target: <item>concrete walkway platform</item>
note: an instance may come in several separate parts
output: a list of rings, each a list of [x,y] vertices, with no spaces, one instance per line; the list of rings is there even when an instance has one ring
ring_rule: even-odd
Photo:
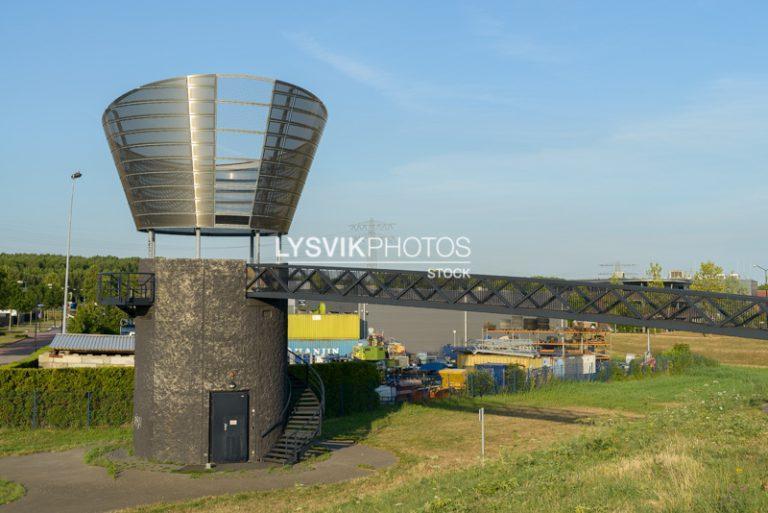
[[[0,478],[22,484],[28,492],[22,499],[0,507],[0,513],[34,512],[39,513],[92,513],[161,502],[186,500],[208,496],[250,491],[260,491],[291,487],[298,484],[310,485],[343,481],[367,475],[374,469],[384,468],[397,462],[395,456],[388,452],[362,445],[348,445],[333,450],[329,458],[315,463],[300,465],[284,471],[264,468],[231,472],[218,472],[198,477],[176,473],[130,469],[121,473],[117,479],[109,476],[104,468],[84,464],[85,448],[80,448],[64,452],[46,453],[0,458]]]

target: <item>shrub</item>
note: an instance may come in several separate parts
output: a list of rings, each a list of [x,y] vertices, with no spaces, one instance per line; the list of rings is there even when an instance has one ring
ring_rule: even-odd
[[[84,426],[88,424],[90,412],[90,425],[102,425],[117,426],[129,422],[132,417],[132,402],[134,375],[133,368],[112,367],[106,368],[30,369],[0,369],[0,426],[25,427],[35,426],[60,428]]]
[[[505,369],[504,376],[505,387],[507,391],[514,392],[525,389],[526,385],[526,371],[522,366],[516,365],[508,365]]]
[[[718,365],[717,361],[692,352],[688,344],[675,344],[672,348],[662,353],[657,359],[666,363],[671,372],[676,373],[682,373],[692,368],[701,367],[713,367]]]
[[[312,366],[318,373],[323,381],[326,394],[326,417],[342,416],[354,412],[369,411],[379,406],[379,397],[375,390],[381,383],[379,372],[374,363],[361,361],[353,361],[351,362],[336,362],[313,364]],[[291,365],[288,370],[297,377],[303,377],[304,370],[303,365]]]
[[[490,373],[483,370],[473,370],[468,372],[466,377],[467,381],[467,388],[471,396],[481,396],[495,392],[496,386],[493,376]]]
[[[644,375],[644,370],[643,366],[642,361],[635,358],[629,362],[627,373],[628,377],[636,379],[641,379]]]
[[[81,427],[89,425],[119,426],[131,422],[133,402],[134,369],[123,367],[105,367],[99,368],[33,369],[19,368],[0,368],[0,426],[15,427],[50,427],[54,428]],[[379,372],[374,364],[367,362],[337,362],[313,365],[323,380],[326,392],[326,417],[333,417],[355,412],[372,410],[378,406],[379,400],[375,389],[380,383]],[[304,371],[303,366],[290,366],[289,371],[298,375]]]

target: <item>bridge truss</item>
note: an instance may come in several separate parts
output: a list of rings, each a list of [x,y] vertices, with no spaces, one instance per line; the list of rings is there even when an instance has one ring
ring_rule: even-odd
[[[477,275],[467,278],[432,278],[425,272],[415,271],[275,264],[248,264],[246,295],[252,298],[287,298],[333,302],[368,303],[401,306],[435,308],[566,319],[718,334],[761,339],[768,339],[768,298],[751,296],[666,288],[650,288],[581,281]]]

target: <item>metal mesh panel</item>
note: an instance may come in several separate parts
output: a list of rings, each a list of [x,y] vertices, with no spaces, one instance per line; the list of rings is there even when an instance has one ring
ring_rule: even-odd
[[[248,266],[248,296],[256,298],[294,298],[311,300],[373,303],[488,312],[602,322],[768,339],[768,298],[688,290],[652,288],[560,280],[476,275],[464,278],[430,278],[426,272],[266,264]]]
[[[123,95],[110,104],[103,115],[103,125],[137,228],[170,233],[194,233],[194,228],[202,228],[204,234],[216,234],[219,227],[222,234],[246,234],[254,230],[286,234],[324,127],[327,114],[325,107],[313,94],[292,84],[248,75],[209,74],[180,77],[147,84]]]

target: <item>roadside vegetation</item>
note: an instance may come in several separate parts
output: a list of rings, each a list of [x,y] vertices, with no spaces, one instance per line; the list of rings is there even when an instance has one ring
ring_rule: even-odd
[[[77,428],[69,429],[44,429],[14,428],[0,428],[0,457],[15,455],[29,454],[39,452],[61,451],[78,447],[96,444],[100,445],[115,444],[127,442],[132,438],[130,426],[123,427],[95,427],[88,429]]]
[[[10,330],[6,329],[0,331],[0,347],[5,344],[17,341],[27,336],[27,330],[25,326],[24,326]]]
[[[0,506],[19,499],[24,495],[25,491],[24,487],[20,484],[0,479]]]

